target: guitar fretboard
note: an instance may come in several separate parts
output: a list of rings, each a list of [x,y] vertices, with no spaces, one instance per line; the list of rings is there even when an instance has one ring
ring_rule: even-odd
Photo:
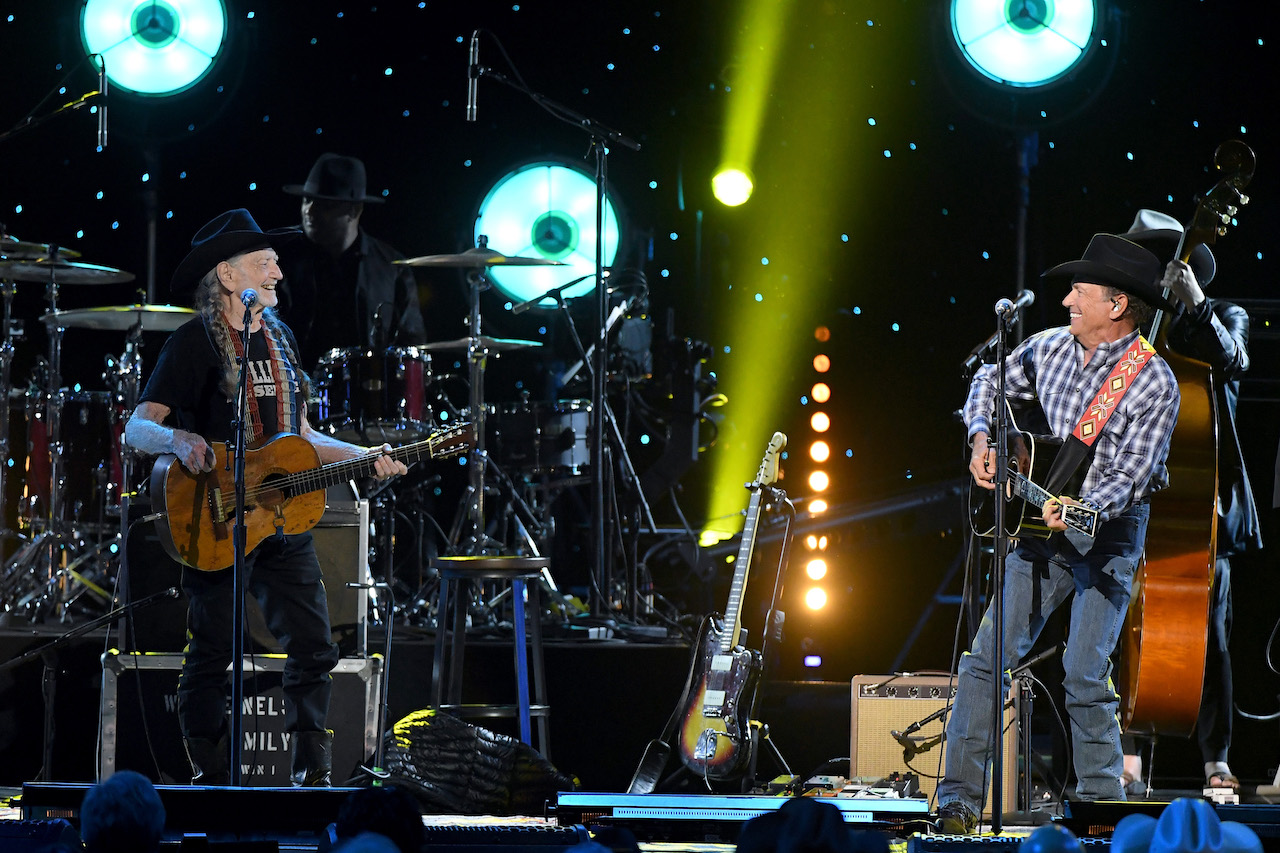
[[[756,535],[756,527],[760,509],[762,488],[754,488],[747,507],[742,537],[733,575],[725,616],[726,629],[722,634],[720,640],[720,650],[722,654],[729,654],[738,644],[741,630],[740,611],[749,567],[753,553]]]

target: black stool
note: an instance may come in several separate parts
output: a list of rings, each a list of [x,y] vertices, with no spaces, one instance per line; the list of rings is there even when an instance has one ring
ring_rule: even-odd
[[[437,631],[432,678],[432,697],[434,708],[461,717],[515,717],[519,720],[520,740],[531,745],[531,718],[537,717],[540,752],[549,757],[549,707],[547,703],[541,625],[541,574],[550,565],[546,557],[493,557],[441,556],[432,563],[439,573],[437,604]],[[472,581],[510,581],[514,627],[513,645],[517,694],[517,705],[485,704],[462,704],[461,695],[466,629],[466,616],[469,598],[465,584]],[[528,665],[531,650],[534,688],[532,705],[530,701]],[[526,609],[531,616],[528,627],[531,649],[526,646]],[[445,645],[451,646],[446,680]],[[443,688],[447,679],[447,695]]]

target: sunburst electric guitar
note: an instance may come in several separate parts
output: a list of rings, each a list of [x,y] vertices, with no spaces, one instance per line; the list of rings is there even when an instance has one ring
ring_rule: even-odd
[[[764,487],[776,483],[778,456],[787,443],[783,433],[773,433],[755,481],[747,485],[751,492],[727,606],[723,617],[711,613],[704,621],[696,648],[697,662],[690,684],[698,686],[684,695],[693,697],[684,708],[679,740],[680,753],[684,765],[699,776],[716,782],[739,779],[750,762],[752,747],[749,716],[762,671],[760,652],[741,646],[741,607],[754,546]]]
[[[377,454],[321,465],[315,448],[299,434],[280,433],[258,449],[245,452],[245,505],[246,553],[251,551],[264,539],[276,533],[300,534],[317,525],[325,509],[325,488],[356,478],[373,474]],[[192,568],[213,572],[234,564],[235,483],[226,443],[214,443],[215,464],[212,471],[192,474],[171,453],[159,456],[151,474],[151,495],[159,501],[161,542],[169,556]],[[425,440],[395,448],[389,456],[407,463],[455,456],[472,445],[474,431],[469,422],[438,431]]]

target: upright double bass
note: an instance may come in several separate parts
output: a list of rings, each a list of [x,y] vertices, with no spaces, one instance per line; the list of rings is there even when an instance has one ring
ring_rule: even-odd
[[[1170,316],[1158,311],[1151,329],[1155,347],[1175,373],[1182,399],[1168,458],[1170,486],[1152,497],[1144,560],[1134,580],[1124,636],[1119,677],[1122,730],[1133,733],[1190,735],[1197,719],[1203,683],[1217,528],[1218,451],[1216,406],[1210,365],[1172,351],[1167,342]],[[1241,190],[1251,181],[1255,164],[1254,152],[1244,143],[1233,139],[1217,147],[1213,166],[1220,179],[1199,202],[1194,216],[1184,232],[1175,256],[1186,263],[1197,246],[1211,244],[1226,232],[1240,206],[1249,202]]]

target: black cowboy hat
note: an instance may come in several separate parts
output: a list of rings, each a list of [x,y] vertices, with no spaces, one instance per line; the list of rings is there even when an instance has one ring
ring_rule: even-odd
[[[1183,226],[1174,218],[1164,213],[1148,209],[1140,209],[1128,231],[1119,235],[1150,250],[1164,261],[1172,259],[1178,248],[1184,232]],[[1216,271],[1215,259],[1207,245],[1199,244],[1192,251],[1189,264],[1199,284],[1205,287],[1213,278]]]
[[[288,194],[311,198],[340,201],[370,203],[384,203],[383,197],[366,195],[367,180],[365,167],[362,161],[356,158],[326,152],[318,158],[312,167],[304,184],[284,185],[283,190]]]
[[[1148,250],[1124,238],[1108,234],[1095,234],[1091,239],[1081,259],[1059,264],[1042,273],[1042,278],[1048,280],[1066,278],[1070,280],[1077,279],[1114,287],[1124,292],[1138,297],[1154,307],[1173,308],[1165,297],[1159,284],[1163,276],[1163,263]]]
[[[278,248],[301,236],[302,232],[296,229],[276,229],[264,232],[246,209],[240,208],[224,212],[201,227],[192,239],[190,252],[178,265],[171,279],[170,288],[175,293],[185,293],[194,289],[202,277],[220,262],[242,253],[268,248]]]

